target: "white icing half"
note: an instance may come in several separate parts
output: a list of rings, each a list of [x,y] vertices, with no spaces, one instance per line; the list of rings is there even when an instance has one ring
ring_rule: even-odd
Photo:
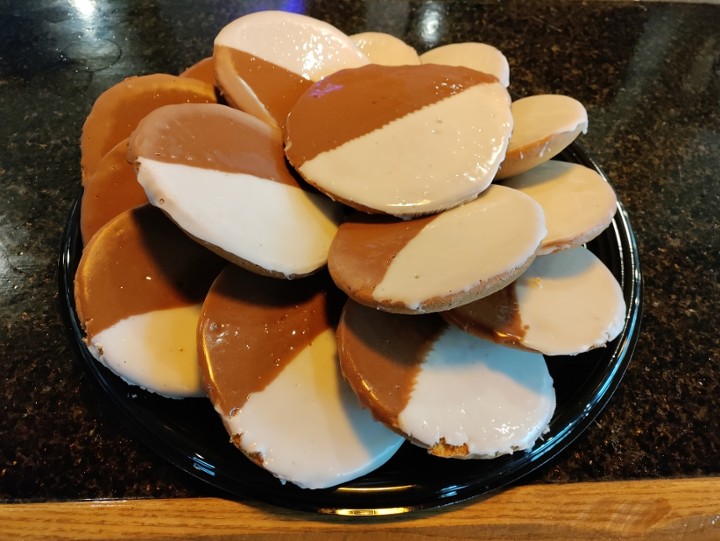
[[[447,444],[459,446],[467,443],[469,458],[489,458],[531,448],[539,437],[546,431],[555,409],[555,394],[552,380],[542,355],[505,347],[470,335],[450,325],[434,344],[421,367],[408,403],[398,418],[400,429],[425,446],[431,447],[443,438]]]
[[[290,481],[304,488],[323,488],[337,485],[361,476],[379,467],[392,457],[404,439],[373,419],[369,411],[360,407],[357,398],[340,374],[334,330],[328,329],[314,340],[310,346],[301,351],[264,390],[251,394],[246,403],[236,414],[223,418],[231,434],[241,434],[241,448],[248,454],[260,453],[264,467],[283,481]]]
[[[301,165],[298,170],[314,184],[344,201],[355,202],[366,207],[397,216],[409,216],[439,211],[459,204],[474,197],[488,186],[504,156],[512,124],[507,91],[498,82],[475,86],[395,120],[373,131],[320,154]]]
[[[416,65],[420,64],[420,59],[414,48],[408,45],[400,39],[392,35],[380,32],[365,32],[349,36],[353,41],[367,56],[371,63],[382,65],[394,66],[405,65]]]
[[[516,282],[516,293],[521,322],[526,328],[523,345],[548,355],[574,355],[603,345],[616,337],[623,328],[626,308],[621,288],[613,275],[595,255],[583,246],[539,257]]]
[[[196,333],[201,304],[155,311],[126,318],[88,339],[88,349],[95,358],[117,375],[129,383],[167,397],[180,398],[204,395],[197,356]]]
[[[292,186],[240,173],[230,173],[178,164],[161,162],[141,157],[139,161],[138,180],[145,190],[151,203],[166,212],[182,228],[194,237],[265,269],[287,275],[303,275],[318,269],[326,263],[328,250],[340,219],[340,208],[326,197]]]
[[[488,44],[473,42],[467,42],[445,45],[429,50],[420,56],[421,64],[436,64],[467,67],[485,73],[494,75],[504,87],[509,87],[509,64],[503,53],[496,48]]]
[[[538,254],[545,254],[580,245],[591,240],[609,226],[616,211],[617,199],[614,191],[599,173],[582,165],[551,160],[524,173],[507,179],[503,184],[527,194],[540,204],[545,214],[547,233]]]
[[[282,67],[311,81],[316,81],[340,69],[362,66],[368,64],[368,59],[347,35],[328,23],[306,16],[294,13],[268,10],[254,13],[238,18],[223,28],[215,38],[215,45],[228,47],[243,51]]]
[[[511,106],[513,118],[515,123],[512,136],[508,147],[508,151],[536,143],[556,134],[581,130],[584,132],[587,128],[588,122],[587,112],[580,102],[568,96],[547,94],[530,96],[514,101]]]
[[[574,141],[580,134],[587,131],[588,122],[587,113],[583,105],[575,99],[561,95],[535,95],[515,101],[512,105],[512,113],[514,121],[514,130],[507,149],[505,160],[501,165],[496,178],[503,179],[525,172],[553,158]]]
[[[384,277],[372,293],[377,301],[401,302],[415,311],[422,302],[435,297],[446,297],[467,291],[482,282],[491,281],[521,266],[534,255],[545,234],[544,217],[541,207],[530,197],[516,190],[494,184],[473,201],[440,214],[427,225],[398,253],[389,266]]]

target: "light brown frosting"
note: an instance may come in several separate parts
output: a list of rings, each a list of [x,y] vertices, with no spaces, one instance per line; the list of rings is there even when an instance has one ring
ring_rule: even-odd
[[[81,204],[81,217],[80,222],[83,241],[85,245],[97,231],[114,217],[125,211],[148,202],[147,197],[142,187],[137,181],[134,168],[127,160],[127,152],[128,140],[125,139],[108,152],[99,163],[96,171],[90,178],[86,179]]]
[[[199,80],[213,86],[217,85],[214,68],[213,59],[212,57],[208,57],[202,59],[189,67],[178,76],[185,78],[190,78]]]
[[[219,104],[184,104],[167,106],[152,112],[142,120],[130,138],[128,153],[128,161],[137,162],[140,158],[232,173],[242,173],[298,187],[298,182],[287,168],[281,143],[274,131],[257,119],[240,111]]]
[[[127,317],[159,310],[201,303],[212,281],[225,263],[220,258],[190,239],[159,210],[148,204],[121,214],[98,232],[84,249],[75,277],[75,299],[78,316],[88,336],[93,336]]]
[[[323,273],[305,279],[289,281],[261,276],[234,266],[228,266],[217,279],[206,298],[198,327],[198,337],[200,362],[206,389],[211,400],[226,415],[232,415],[233,409],[242,407],[250,394],[264,389],[302,349],[308,345],[322,332],[337,325],[339,302],[327,275]]]
[[[152,111],[164,105],[176,103],[216,103],[215,89],[211,85],[192,78],[183,78],[166,74],[152,74],[128,78],[108,89],[98,97],[83,126],[81,141],[81,160],[83,180],[93,174],[101,158],[117,144],[129,136],[140,120]]]
[[[364,405],[370,409],[378,420],[393,428],[398,429],[398,417],[408,403],[420,367],[430,348],[446,325],[438,315],[412,316],[386,313],[366,307],[349,300],[344,307],[337,333],[340,361],[343,374]]]
[[[366,304],[373,304],[373,291],[382,280],[390,264],[399,252],[436,217],[430,216],[413,220],[403,221],[388,217],[363,215],[358,213],[342,224],[332,242],[328,256],[328,268],[337,285],[357,301]]]
[[[492,294],[467,304],[442,313],[444,319],[471,333],[501,344],[519,346],[526,332],[527,328],[520,315],[515,284],[513,283]]]
[[[339,71],[318,82],[302,95],[288,116],[285,129],[286,153],[290,162],[296,167],[324,152],[373,131],[394,120],[476,85],[497,82],[493,76],[462,67],[433,65],[383,66],[371,64],[360,68]]]
[[[242,109],[243,100],[247,99],[247,88],[243,85],[238,83],[238,77],[249,87],[271,116],[275,119],[279,126],[283,125],[288,114],[295,103],[305,90],[312,85],[312,81],[273,63],[246,52],[226,46],[218,45],[214,49],[215,71],[217,80],[228,102],[234,106]]]

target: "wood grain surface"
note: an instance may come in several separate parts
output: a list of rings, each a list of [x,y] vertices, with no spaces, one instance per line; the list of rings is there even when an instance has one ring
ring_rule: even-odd
[[[299,513],[246,501],[240,502],[213,498],[93,501],[0,505],[0,539],[153,539],[296,539],[332,541],[390,539],[394,541],[447,539],[520,540],[650,539],[655,540],[720,540],[720,478],[582,483],[515,487],[484,498],[442,509],[388,517],[340,517]]]

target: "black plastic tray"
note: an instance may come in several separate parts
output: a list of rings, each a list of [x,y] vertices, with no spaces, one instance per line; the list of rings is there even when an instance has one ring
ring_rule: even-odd
[[[207,399],[166,399],[128,385],[94,360],[85,346],[74,306],[73,281],[82,248],[79,226],[79,197],[71,210],[63,241],[59,277],[61,303],[73,349],[89,374],[135,436],[162,457],[184,471],[231,495],[253,499],[293,509],[327,514],[350,515],[387,515],[448,505],[481,495],[517,481],[547,463],[570,445],[591,423],[608,402],[619,384],[629,362],[639,334],[642,284],[637,244],[627,215],[621,203],[610,227],[587,246],[608,266],[621,285],[627,306],[624,328],[618,337],[607,346],[575,357],[547,357],[557,394],[557,407],[548,433],[532,450],[490,460],[451,460],[432,457],[421,448],[405,443],[394,457],[381,468],[361,478],[331,489],[307,490],[280,481],[248,460],[231,444],[218,416]],[[605,175],[595,162],[577,145],[572,145],[559,158],[585,165]]]

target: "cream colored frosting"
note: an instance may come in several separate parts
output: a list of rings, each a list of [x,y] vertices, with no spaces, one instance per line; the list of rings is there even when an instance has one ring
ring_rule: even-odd
[[[157,161],[141,157],[139,163],[138,177],[152,204],[162,209],[182,228],[192,236],[262,268],[289,276],[307,274],[325,265],[330,244],[335,234],[340,218],[340,208],[324,196],[308,192],[296,187],[245,174],[225,172]]]
[[[507,59],[501,51],[489,44],[473,42],[465,42],[445,45],[430,50],[419,56],[422,64],[438,64],[458,66],[463,66],[493,75],[497,78],[504,87],[509,87],[509,65]]]
[[[526,263],[535,253],[546,233],[542,208],[530,197],[516,190],[494,184],[473,201],[445,212],[435,218],[400,251],[389,266],[382,281],[374,288],[373,297],[380,302],[400,302],[414,310],[423,302],[434,297],[449,297],[466,292],[482,282],[493,281]]]
[[[179,398],[203,395],[197,354],[196,331],[201,304],[155,311],[126,318],[90,338],[88,348],[92,355],[105,366],[127,382],[166,397]]]
[[[411,216],[446,209],[473,198],[488,186],[504,156],[512,124],[507,91],[498,82],[474,86],[398,119],[380,128],[318,155],[302,164],[299,169],[305,178],[311,178],[314,184],[341,200],[355,202],[365,207],[396,216]]]
[[[391,66],[402,65],[415,65],[420,63],[420,59],[414,48],[410,46],[400,39],[392,35],[380,32],[365,32],[349,36],[353,41],[367,56],[371,63]]]
[[[391,458],[404,439],[373,419],[368,410],[361,408],[355,395],[341,376],[337,360],[337,348],[334,331],[329,329],[320,335],[306,348],[262,391],[251,394],[244,406],[236,414],[222,417],[230,433],[241,435],[240,446],[245,453],[261,457],[263,466],[283,481],[289,481],[304,488],[322,488],[334,486],[358,477],[375,469]]]
[[[538,202],[543,209],[546,220],[547,234],[541,246],[539,254],[545,254],[580,245],[591,240],[608,227],[617,209],[617,199],[613,189],[598,172],[579,164],[551,160],[524,173],[505,180],[504,185],[522,191]]]
[[[562,95],[534,95],[514,101],[511,108],[514,121],[514,129],[507,148],[506,157],[497,174],[497,179],[504,179],[527,171],[553,158],[574,141],[581,133],[587,133],[588,121],[587,112],[580,102],[570,97]]]
[[[578,101],[568,96],[547,94],[549,95],[536,95],[523,98],[513,102],[511,108],[515,124],[508,150],[523,147],[544,139],[554,134],[575,131],[579,126],[584,133],[587,128],[588,120],[587,113],[583,105]]]
[[[548,355],[578,354],[603,345],[617,336],[622,329],[624,323],[626,308],[622,291],[616,279],[603,263],[591,252],[582,246],[564,251],[537,257],[531,266],[515,283],[518,308],[525,334],[522,340],[523,345]]]
[[[215,37],[215,45],[228,47],[247,52],[299,75],[309,80],[316,81],[340,69],[362,66],[368,63],[368,59],[349,37],[330,24],[304,15],[286,12],[268,10],[254,13],[238,18],[223,28]]]
[[[402,430],[423,445],[431,447],[443,438],[446,444],[457,446],[467,445],[468,458],[490,458],[530,448],[546,430],[554,412],[556,399],[552,380],[542,355],[509,348],[470,335],[454,327],[448,327],[434,344],[422,365],[407,405],[398,418]]]

